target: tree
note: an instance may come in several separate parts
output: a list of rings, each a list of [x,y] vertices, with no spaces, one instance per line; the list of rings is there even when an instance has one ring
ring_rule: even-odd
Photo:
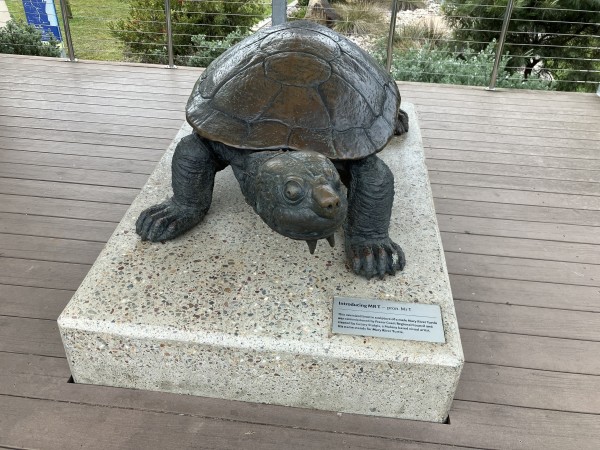
[[[550,72],[560,90],[585,90],[593,92],[600,81],[600,61],[598,57],[600,42],[598,27],[600,20],[600,0],[516,0],[509,27],[504,52],[508,52],[511,57],[506,70],[512,73],[522,71],[524,79],[542,63],[545,70]],[[442,9],[449,23],[454,29],[454,36],[457,41],[463,42],[473,49],[482,50],[494,39],[498,38],[508,0],[454,0],[444,3]]]
[[[197,50],[192,41],[193,36],[202,35],[207,39],[222,39],[234,31],[246,32],[267,13],[266,1],[258,0],[239,0],[235,1],[221,0],[200,1],[179,0],[171,2],[173,46],[176,64],[186,65],[189,58]],[[113,34],[124,43],[126,57],[131,60],[149,63],[166,63],[167,57],[164,0],[130,0],[130,10],[127,18],[114,21],[110,25]]]

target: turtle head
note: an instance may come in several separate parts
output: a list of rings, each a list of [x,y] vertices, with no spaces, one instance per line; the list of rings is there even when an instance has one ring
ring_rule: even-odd
[[[306,240],[312,254],[318,239],[326,238],[333,247],[333,233],[345,220],[348,204],[341,187],[340,177],[333,163],[326,157],[318,153],[309,151],[288,151],[279,153],[263,162],[257,172],[255,189],[256,201],[254,208],[266,224],[275,231],[287,237],[298,240]]]

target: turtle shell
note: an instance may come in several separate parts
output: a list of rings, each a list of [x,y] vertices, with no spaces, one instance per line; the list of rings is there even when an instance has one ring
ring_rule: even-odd
[[[195,85],[187,105],[187,120],[200,136],[238,148],[261,150],[283,148],[317,151],[332,159],[359,159],[379,151],[385,146],[394,133],[401,96],[395,82],[373,58],[352,42],[323,26],[307,21],[295,21],[263,30],[233,46],[213,62],[203,73]]]

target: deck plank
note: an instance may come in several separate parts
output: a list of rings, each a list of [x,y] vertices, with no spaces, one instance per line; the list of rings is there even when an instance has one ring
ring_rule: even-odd
[[[102,145],[91,143],[59,141],[46,140],[38,139],[34,136],[29,136],[25,134],[18,136],[15,133],[5,139],[0,139],[2,147],[5,151],[20,151],[40,154],[57,155],[70,155],[94,158],[105,158],[109,164],[109,159],[119,159],[135,161],[157,162],[164,153],[165,148],[150,148],[126,146],[116,146],[111,143]]]
[[[421,441],[460,444],[460,440],[476,438],[478,448],[499,448],[493,441],[499,437],[512,444],[509,448],[530,448],[533,443],[544,443],[552,448],[560,448],[568,438],[585,448],[591,448],[593,435],[599,424],[585,415],[560,412],[548,410],[555,400],[552,395],[545,395],[532,401],[547,407],[542,410],[535,410],[507,405],[496,406],[478,402],[455,400],[452,412],[450,425],[430,424],[391,419],[381,419],[365,416],[314,411],[309,416],[304,409],[251,404],[154,392],[147,392],[98,386],[75,385],[66,383],[65,379],[69,372],[65,361],[52,358],[0,353],[0,361],[12,363],[1,366],[0,377],[11,381],[2,383],[0,395],[11,395],[20,398],[32,397],[40,403],[47,401],[63,401],[82,406],[111,406],[117,408],[116,415],[122,409],[137,410],[168,415],[177,414],[199,418],[218,418],[245,423],[260,423],[311,430],[333,430],[339,434],[365,434],[387,438],[411,438]],[[547,381],[543,373],[529,375],[531,383],[536,377],[543,379],[549,394],[556,393],[560,398],[567,392],[573,395],[584,394],[578,390],[579,383],[594,388],[598,380],[567,374]],[[541,414],[547,418],[565,420],[563,426],[544,437],[542,433],[550,431],[551,419],[542,429],[531,427],[530,421]],[[497,415],[495,421],[487,421],[484,414],[473,423],[474,414],[491,413],[490,409]],[[591,428],[577,435],[575,423],[576,419],[582,419],[584,424]],[[511,437],[502,435],[502,427],[509,427],[518,435]],[[468,372],[465,381],[481,382],[476,373]],[[42,391],[34,391],[38,385],[46,386]],[[492,367],[497,373],[505,368]],[[525,419],[526,423],[518,424],[517,419]],[[516,371],[520,375],[525,375],[525,371]],[[502,380],[501,376],[496,374],[494,378]],[[463,432],[470,428],[467,437]],[[559,439],[554,445],[551,439]],[[503,400],[496,398],[498,405]],[[498,397],[504,396],[497,392]]]
[[[36,167],[58,167],[78,169],[126,173],[144,174],[149,175],[153,170],[156,165],[156,161],[144,161],[121,158],[112,158],[104,156],[72,155],[72,154],[40,152],[35,151],[19,150],[0,149],[0,158],[3,162],[11,164],[25,164]]]
[[[74,293],[74,290],[67,290],[40,288],[24,286],[19,286],[0,284],[0,316],[8,316],[52,320],[56,320]]]
[[[482,218],[532,222],[539,223],[593,227],[600,227],[600,219],[598,211],[581,209],[572,209],[568,207],[557,207],[550,203],[539,206],[511,202],[510,196],[511,192],[505,193],[491,190],[484,192],[480,189],[453,189],[450,193],[441,186],[431,185],[434,192],[434,201],[437,214],[453,215]]]
[[[28,180],[51,181],[59,181],[66,184],[80,184],[104,186],[138,189],[145,183],[148,178],[148,174],[144,174],[127,172],[124,173],[105,170],[80,169],[67,167],[43,166],[43,169],[35,165],[19,163],[18,164],[5,162],[0,169],[0,178],[11,178]]]
[[[600,171],[596,170],[585,170],[584,168],[570,169],[563,167],[554,168],[550,167],[546,167],[545,161],[542,166],[536,166],[516,164],[514,162],[508,163],[472,162],[461,160],[441,160],[428,157],[427,162],[427,166],[429,170],[439,172],[449,172],[459,174],[470,174],[487,175],[530,178],[539,179],[549,179],[557,182],[564,181],[574,181],[595,183],[597,185],[595,193],[600,194]]]
[[[52,217],[69,218],[89,220],[106,221],[118,223],[120,221],[128,207],[128,204],[102,202],[97,200],[88,200],[82,201],[48,197],[43,197],[44,192],[35,192],[39,195],[34,196],[24,195],[7,195],[0,193],[0,212],[23,214],[27,215],[32,214]]]
[[[442,214],[438,211],[437,217],[440,231],[458,233],[466,235],[476,235],[526,239],[536,239],[554,241],[565,243],[577,243],[600,244],[600,231],[597,227],[552,223],[536,222],[520,220],[509,220],[503,219]]]
[[[492,174],[485,174],[462,172],[440,171],[430,170],[429,174],[432,183],[446,186],[477,187],[485,189],[514,190],[521,192],[532,192],[549,194],[585,196],[594,198],[586,198],[587,202],[581,202],[586,206],[581,208],[590,209],[600,209],[600,182],[576,181],[532,177],[528,178],[517,174],[505,176]],[[554,198],[558,199],[562,197],[548,195],[548,201],[544,197],[541,201],[553,202]]]
[[[552,208],[570,209],[572,214],[576,214],[578,210],[591,210],[595,212],[592,216],[597,216],[600,209],[600,196],[568,193],[540,192],[516,189],[511,189],[509,185],[497,182],[501,187],[490,187],[482,186],[482,182],[478,180],[469,185],[456,185],[433,182],[431,187],[435,198],[457,199],[484,202],[490,202],[545,207],[552,204]],[[484,179],[488,177],[480,177]]]
[[[94,62],[68,63],[54,59],[0,54],[0,256],[0,447],[85,448],[246,448],[312,448],[445,448],[456,445],[471,448],[596,448],[600,427],[600,359],[600,156],[598,152],[600,100],[592,94],[506,90],[488,92],[481,88],[400,82],[403,100],[416,104],[467,363],[450,414],[450,424],[432,424],[114,388],[68,384],[69,371],[55,320],[79,285],[93,261],[184,120],[185,101],[201,70],[189,68],[168,71],[159,66]],[[55,86],[46,73],[56,74],[63,82]]]
[[[450,164],[456,164],[455,161],[462,161],[466,163],[472,163],[505,164],[514,166],[539,168],[551,170],[556,169],[570,169],[590,171],[600,171],[600,159],[544,156],[529,154],[524,150],[519,149],[511,152],[488,152],[470,150],[450,149],[438,147],[430,147],[426,149],[426,162],[429,167],[431,160],[440,165],[440,170],[444,167],[449,167]],[[446,166],[442,165],[447,162]]]
[[[600,256],[597,245],[589,244],[582,244],[571,242],[560,242],[537,239],[526,239],[466,234],[461,232],[457,233],[443,232],[441,234],[445,252],[464,253],[469,253],[481,255],[504,256],[541,260],[558,261],[593,264],[600,264]]]
[[[598,159],[598,154],[595,148],[580,148],[573,146],[556,144],[552,141],[544,141],[544,145],[525,145],[521,142],[517,144],[507,142],[502,138],[498,138],[498,141],[489,140],[484,142],[478,140],[479,136],[473,135],[469,135],[470,139],[460,139],[460,134],[452,136],[446,136],[442,133],[431,133],[424,131],[423,138],[425,149],[432,148],[440,148],[452,150],[462,150],[475,151],[484,153],[506,153],[510,154],[514,152],[536,156],[542,156],[559,158],[591,159],[595,161]]]
[[[0,194],[25,197],[33,197],[100,202],[125,205],[129,205],[138,193],[140,187],[120,187],[79,183],[67,183],[55,178],[55,181],[23,178],[10,178],[0,178]],[[35,177],[39,177],[46,173],[46,167],[37,169],[38,173]],[[4,210],[9,205],[0,205],[0,210]],[[32,166],[28,166],[32,171],[36,170]]]
[[[116,226],[116,222],[73,219],[30,214],[25,217],[21,214],[7,213],[0,212],[0,234],[10,235],[17,234],[27,236],[34,236],[64,239],[73,239],[91,241],[106,243]]]
[[[538,308],[553,308],[567,310],[600,312],[600,305],[598,287],[588,286],[561,284],[554,282],[540,282],[528,280],[518,280],[475,276],[458,273],[449,275],[454,298],[459,299],[483,302],[500,303],[511,305],[530,306]]]
[[[65,449],[65,442],[86,442],[85,449],[124,449],[169,448],[174,445],[175,435],[177,448],[208,449],[254,448],[280,450],[284,441],[286,449],[305,449],[308,441],[320,448],[387,449],[405,448],[418,449],[426,448],[427,444],[413,442],[392,438],[385,439],[363,435],[313,430],[297,427],[286,427],[201,417],[197,415],[184,415],[150,412],[137,409],[128,409],[5,396],[3,400],[5,413],[0,419],[0,438],[7,445],[26,448],[42,447],[49,449]],[[41,429],[47,430],[40,434]]]

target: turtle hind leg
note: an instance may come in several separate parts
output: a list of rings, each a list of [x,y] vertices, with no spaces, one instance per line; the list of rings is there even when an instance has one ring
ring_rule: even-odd
[[[399,108],[396,123],[395,125],[394,134],[399,135],[406,133],[409,129],[409,120],[408,115],[404,110],[400,109]]]
[[[193,134],[185,137],[179,142],[175,150],[172,163],[172,177],[173,197],[159,204],[152,206],[141,213],[136,223],[136,231],[140,236],[142,240],[159,241],[170,240],[182,234],[192,228],[203,220],[211,204],[214,178],[217,171],[227,166],[216,158],[209,142]]]

